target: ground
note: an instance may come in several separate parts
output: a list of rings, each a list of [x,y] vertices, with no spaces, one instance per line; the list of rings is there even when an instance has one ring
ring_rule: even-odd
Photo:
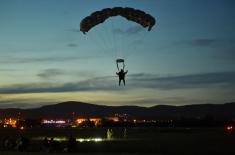
[[[85,155],[94,154],[92,155],[108,154],[112,154],[114,155],[119,154],[126,155],[130,154],[135,155],[139,154],[174,155],[186,155],[211,154],[215,155],[228,154],[235,154],[234,145],[235,147],[235,132],[228,132],[223,128],[127,128],[127,136],[125,139],[123,136],[123,128],[113,128],[114,134],[114,138],[110,140],[106,140],[106,128],[100,128],[98,129],[30,129],[20,132],[31,139],[29,147],[26,153],[20,153],[14,150],[2,150],[0,153],[2,155],[19,155],[29,154],[36,155],[45,154],[44,152],[40,153],[41,139],[46,136],[50,137],[54,137],[60,140],[61,147],[66,147],[67,139],[65,138],[71,135],[76,137],[78,142],[76,154]],[[6,129],[0,131],[1,136],[17,134],[18,131],[14,129],[10,130],[4,130]],[[90,138],[100,138],[103,140],[97,141],[88,140],[88,136]],[[67,153],[60,152],[58,154],[65,154]]]

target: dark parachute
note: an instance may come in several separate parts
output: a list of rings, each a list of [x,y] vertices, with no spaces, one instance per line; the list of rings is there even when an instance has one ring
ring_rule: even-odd
[[[155,24],[155,18],[148,14],[147,14],[143,11],[137,9],[131,8],[126,7],[126,8],[119,7],[115,7],[113,8],[106,8],[100,11],[96,11],[91,14],[91,15],[86,17],[81,21],[80,26],[80,32],[81,30],[84,34],[87,32],[93,27],[103,22],[110,17],[115,16],[121,16],[127,19],[135,22],[141,25],[145,28],[148,27],[148,31],[150,31]]]

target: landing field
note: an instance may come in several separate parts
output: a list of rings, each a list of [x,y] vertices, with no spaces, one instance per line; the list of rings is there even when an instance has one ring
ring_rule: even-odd
[[[10,129],[0,129],[0,136],[2,141],[4,137],[9,136],[13,137],[20,133],[29,138],[30,142],[26,153],[20,153],[14,150],[8,150],[4,149],[1,142],[1,151],[0,154],[3,155],[33,154],[37,155],[46,153],[40,151],[42,140],[45,136],[50,138],[52,137],[60,143],[61,148],[66,147],[68,137],[72,135],[76,138],[77,144],[77,149],[76,153],[81,155],[86,154],[86,155],[93,154],[97,155],[100,154],[121,154],[125,155],[130,154],[148,154],[171,155],[186,155],[211,154],[215,155],[228,154],[235,154],[235,132],[233,131],[229,133],[223,128],[127,128],[126,136],[124,136],[124,128],[112,128],[113,132],[113,139],[107,139],[106,134],[107,128],[78,129],[68,129],[64,128],[60,129],[42,129],[40,128],[36,129],[26,129],[22,130]],[[67,154],[62,151],[58,154]]]

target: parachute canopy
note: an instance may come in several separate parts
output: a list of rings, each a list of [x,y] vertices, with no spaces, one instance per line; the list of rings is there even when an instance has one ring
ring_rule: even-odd
[[[150,31],[155,24],[155,18],[148,14],[143,11],[137,9],[131,8],[125,7],[127,8],[119,7],[116,7],[112,8],[106,8],[100,11],[96,11],[91,14],[91,15],[86,17],[81,21],[80,26],[80,32],[81,30],[84,34],[87,32],[92,28],[97,25],[104,22],[104,21],[110,17],[117,16],[121,16],[127,19],[135,22],[143,26],[144,28],[148,27],[148,31]]]

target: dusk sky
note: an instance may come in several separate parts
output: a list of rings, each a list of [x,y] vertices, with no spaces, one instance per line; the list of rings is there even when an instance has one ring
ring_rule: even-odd
[[[79,101],[97,104],[116,106],[123,105],[153,106],[158,105],[178,105],[212,103],[218,104],[235,101],[235,0],[229,0],[50,0],[46,1],[36,0],[0,0],[0,108],[18,107],[25,108],[38,107],[43,105],[59,103],[65,101]],[[85,36],[80,30],[80,24],[81,20],[95,11],[119,6],[128,7],[142,10],[156,18],[156,24],[151,31],[121,17],[113,17],[93,28]],[[126,86],[118,86],[117,70],[115,60],[118,58],[124,58],[126,62],[126,69],[129,71],[126,78]]]

